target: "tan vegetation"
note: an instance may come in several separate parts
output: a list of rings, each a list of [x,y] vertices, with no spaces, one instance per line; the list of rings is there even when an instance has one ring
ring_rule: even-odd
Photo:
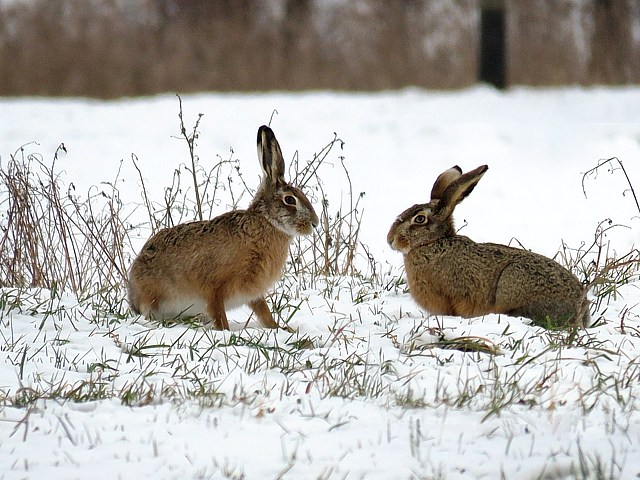
[[[254,0],[148,0],[136,2],[121,0],[35,0],[0,3],[0,95],[70,95],[108,98],[169,92],[329,89],[354,90],[390,89],[411,86],[430,88],[458,88],[474,84],[478,80],[481,0],[431,0],[397,1],[371,0],[324,2],[316,0],[281,0],[269,2]],[[640,78],[640,36],[633,27],[639,23],[640,7],[634,0],[606,1],[554,1],[504,0],[508,83],[539,85],[609,83],[636,83]]]

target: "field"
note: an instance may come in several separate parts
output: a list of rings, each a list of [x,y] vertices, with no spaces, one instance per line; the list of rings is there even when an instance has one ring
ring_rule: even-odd
[[[81,99],[3,98],[0,108],[0,479],[91,478],[474,479],[622,479],[640,476],[640,285],[637,246],[640,242],[640,152],[640,88],[497,91],[480,87],[448,93],[413,90],[372,94],[310,93],[207,94],[126,99],[106,102]],[[198,319],[182,324],[159,324],[130,314],[122,281],[130,262],[150,233],[160,227],[245,207],[260,178],[254,140],[258,125],[270,123],[278,137],[292,178],[299,178],[322,220],[317,233],[294,243],[286,270],[268,298],[276,317],[296,332],[260,330],[245,307],[230,311],[230,332],[212,331]],[[430,315],[419,309],[408,294],[400,254],[386,246],[386,233],[396,216],[411,204],[426,202],[435,176],[456,163],[466,171],[487,163],[490,170],[454,214],[461,233],[476,240],[518,245],[556,259],[591,286],[593,326],[580,331],[548,330],[532,326],[526,319],[492,315],[470,319]]]

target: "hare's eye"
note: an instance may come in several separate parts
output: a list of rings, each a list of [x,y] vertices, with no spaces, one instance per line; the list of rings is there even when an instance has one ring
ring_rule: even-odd
[[[286,195],[284,198],[284,202],[289,205],[296,205],[297,201],[295,197],[291,195]]]
[[[417,215],[414,219],[414,222],[418,224],[423,224],[426,220],[426,219],[425,215],[419,214],[421,215]]]

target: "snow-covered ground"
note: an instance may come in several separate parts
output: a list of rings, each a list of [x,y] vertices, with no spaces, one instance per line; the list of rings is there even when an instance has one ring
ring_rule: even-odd
[[[420,310],[390,275],[374,283],[354,278],[284,279],[275,290],[295,292],[300,308],[290,320],[297,334],[242,328],[248,314],[242,309],[231,312],[232,333],[185,326],[161,327],[135,317],[108,316],[82,301],[60,292],[0,290],[0,432],[0,478],[383,478],[633,478],[640,474],[640,331],[638,282],[620,288],[620,294],[594,312],[601,321],[575,338],[529,326],[526,320],[491,315],[475,319],[430,316]],[[197,152],[203,165],[232,155],[240,160],[246,183],[257,186],[259,170],[255,150],[256,127],[270,121],[287,158],[310,159],[337,134],[345,146],[332,150],[322,177],[332,206],[347,200],[340,155],[344,157],[355,192],[365,192],[361,238],[385,272],[402,266],[401,256],[387,248],[385,236],[396,215],[412,204],[427,201],[435,176],[456,163],[466,170],[488,163],[489,171],[455,213],[463,233],[477,240],[517,244],[552,257],[564,242],[573,249],[592,242],[597,225],[606,218],[619,225],[608,234],[609,253],[624,254],[640,242],[640,216],[622,170],[603,169],[583,181],[583,174],[605,158],[618,157],[635,187],[640,189],[640,88],[497,91],[480,87],[458,92],[401,91],[372,94],[327,93],[205,94],[182,97],[187,128],[203,113]],[[77,99],[0,99],[0,161],[4,164],[21,145],[50,162],[60,142],[67,148],[55,165],[78,192],[119,176],[118,187],[129,203],[141,202],[138,176],[130,158],[133,153],[152,193],[160,196],[177,165],[188,161],[185,143],[179,139],[177,98],[166,96],[105,102]],[[473,336],[494,347],[494,352],[467,352],[432,344],[442,335],[448,339]],[[29,401],[45,392],[52,398]]]

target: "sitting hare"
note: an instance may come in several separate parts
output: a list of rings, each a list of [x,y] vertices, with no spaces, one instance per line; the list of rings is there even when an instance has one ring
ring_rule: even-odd
[[[392,225],[387,237],[390,247],[403,253],[406,273],[411,295],[419,305],[432,314],[451,315],[471,317],[494,313],[531,318],[536,325],[548,327],[589,326],[589,303],[586,297],[586,289],[574,275],[551,259],[529,251],[491,243],[476,243],[467,237],[457,234],[453,224],[452,215],[455,206],[469,195],[488,168],[486,164],[464,174],[458,166],[448,169],[438,177],[433,187],[429,203],[415,205],[404,211]]]
[[[148,240],[131,266],[129,277],[129,302],[133,311],[155,319],[167,319],[204,313],[216,329],[229,329],[225,309],[247,304],[252,308],[262,326],[269,328],[278,328],[263,296],[280,276],[287,257],[290,244],[295,235],[309,235],[318,223],[318,218],[308,198],[298,189],[287,183],[284,178],[285,166],[279,143],[270,127],[260,126],[257,136],[258,156],[264,175],[254,198],[246,210],[230,211],[208,221],[196,221],[160,230]]]

